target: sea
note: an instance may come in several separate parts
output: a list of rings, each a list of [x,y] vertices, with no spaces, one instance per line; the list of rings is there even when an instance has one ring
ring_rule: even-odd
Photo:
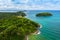
[[[31,40],[60,40],[60,10],[29,10],[25,11],[27,16],[25,17],[27,18],[41,25],[42,25],[42,27],[38,29],[41,33],[37,35],[33,35],[28,39]],[[52,14],[52,16],[45,17],[41,16],[43,17],[39,16],[41,17],[36,17],[36,14],[41,12],[48,12]]]

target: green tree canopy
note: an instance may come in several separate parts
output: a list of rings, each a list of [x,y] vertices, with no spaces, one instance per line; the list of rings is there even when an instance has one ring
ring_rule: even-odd
[[[38,24],[26,18],[22,17],[18,18],[17,16],[11,16],[8,18],[4,18],[0,19],[0,40],[23,40],[24,36],[27,35],[28,35],[35,32],[39,26]]]
[[[13,15],[18,16],[22,16],[22,17],[26,16],[26,13],[23,11],[20,11],[16,12],[0,12],[0,19],[3,18],[7,18],[5,17],[9,18],[11,16],[15,16]]]
[[[48,12],[42,12],[35,15],[38,17],[41,16],[52,16],[52,14]]]

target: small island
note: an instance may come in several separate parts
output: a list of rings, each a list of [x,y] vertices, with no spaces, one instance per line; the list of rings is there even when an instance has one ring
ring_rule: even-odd
[[[24,17],[25,15],[23,12],[20,13],[21,12],[13,13],[13,14],[12,13],[1,13],[1,15],[2,17],[0,17],[0,40],[27,40],[29,34],[29,35],[36,32],[40,26],[38,23],[34,22],[29,19],[28,19]],[[24,15],[21,15],[23,13]],[[20,16],[18,17],[18,16]],[[2,14],[3,14],[3,15]],[[20,15],[19,15],[20,14]],[[22,17],[21,17],[22,16]]]
[[[35,15],[38,17],[41,16],[52,16],[52,14],[48,12],[42,12]]]

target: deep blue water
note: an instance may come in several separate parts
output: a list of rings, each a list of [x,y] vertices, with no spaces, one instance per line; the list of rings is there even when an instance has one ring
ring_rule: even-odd
[[[25,16],[29,19],[34,21],[42,25],[42,28],[38,30],[42,31],[40,32],[42,33],[38,35],[36,39],[37,40],[60,40],[60,10],[28,10],[27,12],[26,10],[27,16]],[[39,14],[41,12],[48,12],[52,13],[53,16],[47,17],[37,17],[35,16],[38,12]]]

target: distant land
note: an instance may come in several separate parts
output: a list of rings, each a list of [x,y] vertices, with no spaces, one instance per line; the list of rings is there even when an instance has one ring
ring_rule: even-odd
[[[0,12],[11,12],[22,11],[29,11],[27,10],[0,10]],[[53,11],[51,10],[46,10],[47,11]],[[41,11],[45,11],[45,10],[41,10]],[[58,11],[60,10],[56,10],[54,11]]]

